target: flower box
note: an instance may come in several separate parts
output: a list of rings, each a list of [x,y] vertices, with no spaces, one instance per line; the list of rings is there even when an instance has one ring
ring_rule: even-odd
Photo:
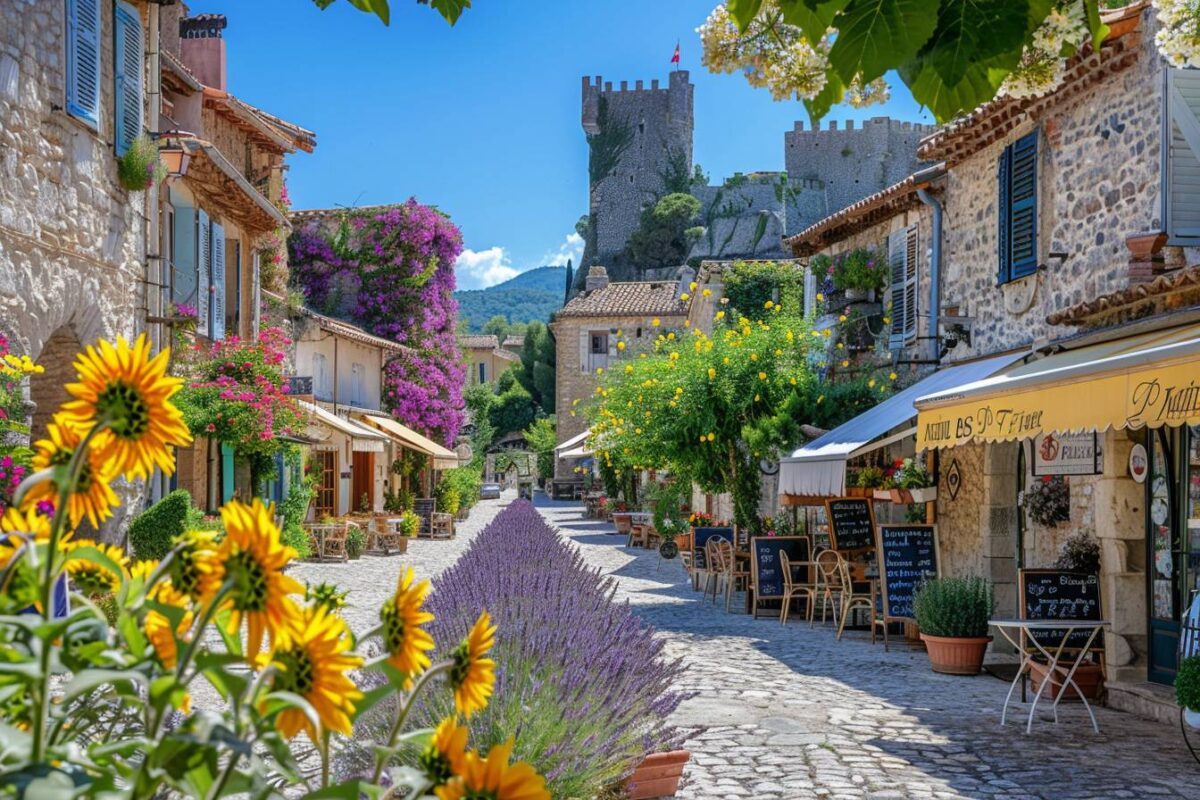
[[[937,487],[927,487],[925,488],[916,488],[908,490],[911,495],[913,503],[926,503],[935,501],[937,498]]]
[[[1086,662],[1081,664],[1072,677],[1073,682],[1082,690],[1084,696],[1090,701],[1099,697],[1103,683],[1103,672],[1099,664]],[[1062,689],[1069,667],[1060,665],[1056,669],[1043,695],[1047,700],[1056,700]],[[1031,686],[1035,693],[1039,690],[1048,673],[1048,665],[1033,660],[1030,665]],[[1063,698],[1065,702],[1078,701],[1079,695],[1073,685],[1067,691]]]
[[[629,800],[649,800],[656,798],[673,797],[678,790],[684,767],[690,758],[689,751],[680,750],[663,753],[658,753],[647,756],[628,778],[623,781],[623,787]]]
[[[869,498],[873,496],[874,491],[873,489],[857,487],[850,487],[846,489],[845,494],[848,497],[860,497]]]
[[[874,500],[887,501],[892,501],[892,490],[882,489],[871,489],[871,495]]]

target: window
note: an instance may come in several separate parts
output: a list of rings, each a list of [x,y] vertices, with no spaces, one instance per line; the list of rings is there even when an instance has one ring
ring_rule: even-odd
[[[204,336],[210,336],[211,265],[212,261],[212,231],[208,214],[201,208],[197,213],[196,243],[196,265],[198,290],[196,294],[197,334]]]
[[[351,393],[350,404],[360,407],[365,406],[365,366],[359,363],[352,363],[351,368]]]
[[[337,453],[333,451],[315,451],[313,454],[315,471],[319,477],[314,501],[317,519],[336,514],[337,480]]]
[[[118,2],[115,8],[114,71],[114,97],[115,151],[118,156],[123,155],[142,132],[143,122],[143,33],[141,17],[137,9],[126,2]]]
[[[321,353],[314,353],[312,357],[312,369],[313,391],[315,397],[323,400],[327,400],[331,399],[331,393],[329,385],[329,376],[326,356]]]
[[[211,240],[211,260],[209,267],[211,284],[210,289],[210,336],[214,341],[223,339],[225,335],[226,309],[226,244],[223,225],[212,221],[210,234]]]
[[[174,208],[173,219],[173,240],[171,271],[172,300],[176,305],[185,304],[196,308],[198,304],[197,294],[196,229],[196,210],[177,199],[173,192],[171,201]]]
[[[602,354],[607,355],[608,349],[607,334],[599,334],[593,333],[591,336],[591,347],[590,352],[594,355]]]
[[[481,384],[486,383],[486,362],[479,362],[477,366],[478,366],[478,382]]]
[[[1162,194],[1164,207],[1163,216],[1170,244],[1189,245],[1200,244],[1200,119],[1200,71],[1188,69],[1167,69],[1166,74],[1166,109],[1163,134],[1165,155]]]
[[[1033,274],[1037,267],[1037,130],[1006,147],[999,160],[998,246],[999,254],[998,283],[1004,283]]]
[[[918,229],[915,224],[889,234],[888,243],[888,256],[891,273],[891,327],[888,346],[892,349],[902,348],[916,337],[917,329],[918,255]]]
[[[94,129],[99,128],[100,86],[100,41],[101,13],[100,0],[66,0],[66,111]]]

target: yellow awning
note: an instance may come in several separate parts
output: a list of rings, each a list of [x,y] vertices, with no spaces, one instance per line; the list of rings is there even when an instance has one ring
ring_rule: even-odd
[[[917,449],[948,447],[972,441],[989,442],[1025,439],[1045,433],[1066,433],[1200,423],[1200,326],[1196,325],[1149,333],[1057,353],[1038,360],[1014,366],[996,376],[944,392],[918,398]]]
[[[310,416],[310,433],[314,423],[326,429],[349,438],[351,443],[351,450],[355,452],[382,452],[387,437],[374,430],[345,419],[315,404],[304,401],[297,401],[300,408]],[[328,437],[314,437],[320,441],[325,441]]]
[[[431,457],[433,469],[452,469],[460,466],[457,454],[432,440],[390,418],[361,414],[360,419],[370,425],[388,434],[406,447]]]

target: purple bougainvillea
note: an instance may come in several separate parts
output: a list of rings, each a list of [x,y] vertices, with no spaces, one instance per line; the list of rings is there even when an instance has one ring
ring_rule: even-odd
[[[465,377],[455,335],[457,316],[454,264],[462,248],[461,232],[445,215],[412,199],[403,204],[367,213],[350,211],[333,229],[317,220],[297,229],[289,240],[291,277],[311,308],[348,319],[377,335],[407,345],[412,350],[391,363],[386,370],[383,403],[403,424],[431,433],[452,445],[463,422],[462,388]]]

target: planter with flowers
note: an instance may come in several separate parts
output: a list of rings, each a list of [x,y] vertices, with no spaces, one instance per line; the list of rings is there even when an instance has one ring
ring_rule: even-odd
[[[896,462],[896,468],[892,477],[895,487],[890,491],[892,502],[908,504],[933,502],[937,497],[937,490],[929,473],[923,463],[913,458],[907,458]]]
[[[857,471],[852,477],[852,481],[848,481],[846,490],[847,496],[869,498],[874,496],[875,490],[882,486],[886,476],[881,468],[873,466],[867,466]]]
[[[1175,689],[1176,701],[1183,711],[1183,722],[1190,728],[1200,730],[1200,656],[1194,655],[1183,658],[1180,662],[1175,680]]]
[[[1020,495],[1020,503],[1031,521],[1043,527],[1053,527],[1070,520],[1070,496],[1069,485],[1063,476],[1043,476],[1040,480],[1036,481]]]
[[[844,292],[847,300],[851,302],[874,301],[875,295],[887,285],[889,274],[886,258],[876,251],[864,248],[858,248],[834,256],[830,265],[832,282],[836,288]]]
[[[161,161],[158,148],[148,136],[142,135],[134,140],[127,151],[117,159],[118,169],[118,181],[123,188],[129,191],[142,191],[163,180],[167,174],[166,166]]]
[[[994,608],[994,597],[991,585],[983,578],[944,577],[927,580],[918,588],[913,600],[914,614],[934,672],[947,674],[974,675],[980,672],[987,647],[992,638],[988,633],[990,619]]]

